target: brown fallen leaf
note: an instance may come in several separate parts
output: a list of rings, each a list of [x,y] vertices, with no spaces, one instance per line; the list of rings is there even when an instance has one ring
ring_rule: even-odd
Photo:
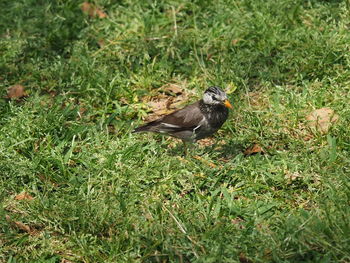
[[[170,97],[158,97],[148,102],[147,101],[147,105],[151,108],[153,112],[157,112],[166,110],[170,109],[171,104],[172,100],[172,98]]]
[[[174,97],[170,96],[167,96],[163,94],[158,95],[158,96],[150,98],[143,98],[143,101],[145,101],[147,105],[151,108],[152,114],[149,114],[145,120],[146,121],[152,121],[166,114],[168,114],[172,112],[175,108],[172,104],[173,104]]]
[[[100,48],[103,48],[106,44],[104,39],[100,39],[97,41],[97,45],[98,44]]]
[[[183,86],[181,85],[172,83],[169,83],[164,85],[159,89],[166,91],[165,92],[175,93],[173,94],[179,94],[183,93]]]
[[[79,106],[78,115],[80,119],[82,118],[84,114],[87,110],[85,107],[81,106],[80,108]]]
[[[91,3],[85,2],[81,5],[81,9],[83,12],[91,17],[106,18],[107,16],[108,15],[99,8],[93,4]]]
[[[213,146],[211,145],[215,144],[215,139],[213,137],[210,137],[202,139],[198,141],[197,140],[197,144],[199,144],[201,146]]]
[[[164,115],[169,114],[175,110],[187,104],[189,104],[188,99],[188,93],[183,89],[186,85],[186,81],[184,81],[179,84],[170,83],[166,84],[159,88],[159,93],[155,96],[145,96],[141,99],[143,103],[147,104],[151,109],[152,113],[148,115],[145,121],[152,121]]]
[[[309,141],[314,137],[310,134],[306,134],[302,139],[305,141]]]
[[[56,95],[57,97],[57,92],[55,91],[49,91],[49,94],[53,99]]]
[[[236,219],[231,219],[231,223],[234,225],[235,225],[240,229],[245,229],[245,226],[243,224],[244,220],[238,217],[234,218]]]
[[[16,227],[25,232],[30,233],[32,232],[31,228],[27,225],[26,225],[23,223],[19,221],[15,221],[13,222]]]
[[[323,134],[326,134],[333,123],[334,123],[338,120],[339,116],[335,114],[333,110],[327,107],[323,108],[322,108],[315,110],[309,114],[306,118],[308,126],[316,129]]]
[[[254,144],[254,145],[246,149],[243,154],[247,156],[259,153],[265,153],[265,152],[262,147],[258,144]]]
[[[232,45],[237,45],[237,43],[242,39],[234,39],[231,41]]]
[[[299,177],[300,179],[301,175],[298,171],[294,172],[286,171],[285,175],[285,179],[286,179],[288,184],[290,184],[294,181],[296,181]]]
[[[252,263],[253,261],[246,257],[246,256],[242,251],[239,256],[239,262],[244,263]]]
[[[28,94],[26,94],[24,86],[17,84],[8,88],[7,97],[7,98],[14,99],[19,99],[26,96]]]
[[[127,105],[129,105],[131,103],[128,101],[129,100],[124,97],[122,97],[119,99],[122,106]]]
[[[29,226],[19,221],[14,221],[9,217],[11,216],[7,215],[5,217],[6,221],[12,225],[12,226],[17,228],[31,235],[36,234],[38,232],[37,230],[33,228],[33,229]]]
[[[26,192],[23,192],[19,194],[14,197],[15,200],[32,200],[34,199],[31,195]]]

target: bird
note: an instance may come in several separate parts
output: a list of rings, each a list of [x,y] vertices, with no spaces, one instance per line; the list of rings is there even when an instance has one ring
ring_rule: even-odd
[[[221,128],[221,127],[227,119],[229,114],[229,109],[233,108],[227,97],[226,93],[221,88],[216,86],[213,86],[206,89],[203,95],[202,99],[181,109],[175,111],[156,120],[147,123],[141,126],[136,128],[132,131],[133,133],[146,132],[153,132],[167,135],[181,139],[184,145],[184,154],[187,155],[187,148],[186,143],[188,142],[192,143],[196,141],[207,137],[211,135]]]

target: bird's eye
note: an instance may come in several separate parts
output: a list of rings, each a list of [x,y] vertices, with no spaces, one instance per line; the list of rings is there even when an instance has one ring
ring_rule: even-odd
[[[212,96],[212,100],[217,101],[219,100],[216,96]]]

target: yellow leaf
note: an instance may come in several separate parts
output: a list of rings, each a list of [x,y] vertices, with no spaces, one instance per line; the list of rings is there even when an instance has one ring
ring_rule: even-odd
[[[226,94],[230,94],[234,92],[237,88],[237,86],[232,82],[228,84],[225,90]]]

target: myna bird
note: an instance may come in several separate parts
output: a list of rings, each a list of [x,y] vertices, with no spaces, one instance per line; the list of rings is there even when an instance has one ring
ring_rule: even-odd
[[[185,146],[185,155],[186,153],[186,142],[194,142],[209,136],[216,132],[221,127],[228,117],[228,108],[232,108],[232,106],[228,100],[225,92],[218,87],[212,86],[205,91],[202,99],[170,114],[164,116],[154,121],[148,123],[135,129],[132,133],[143,132],[154,132],[169,135],[181,139]]]

